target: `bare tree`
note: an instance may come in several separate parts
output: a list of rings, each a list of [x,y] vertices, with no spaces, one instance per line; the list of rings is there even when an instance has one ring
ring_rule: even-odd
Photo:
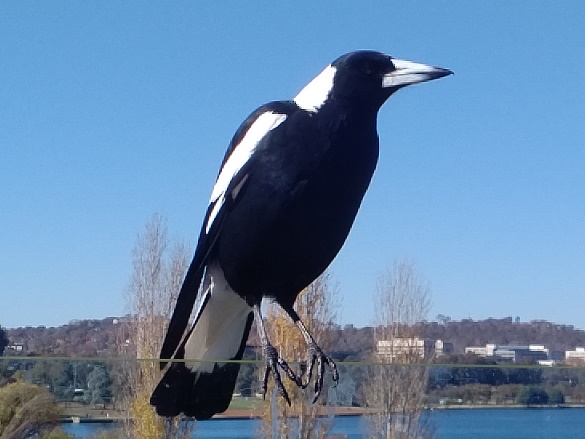
[[[374,360],[374,365],[369,368],[369,378],[366,383],[365,393],[368,406],[372,408],[371,425],[372,437],[384,439],[416,439],[429,438],[433,436],[432,428],[423,417],[424,401],[428,377],[427,369],[424,363],[432,353],[432,343],[422,338],[417,324],[425,320],[429,310],[430,300],[430,287],[420,279],[413,263],[406,261],[397,262],[379,278],[375,300],[375,312],[376,322],[375,339],[377,350]]]
[[[124,400],[128,407],[129,420],[126,424],[126,435],[131,438],[150,439],[158,439],[169,436],[176,437],[179,429],[179,422],[166,422],[155,413],[149,402],[150,395],[160,377],[158,361],[154,360],[159,354],[166,328],[179,292],[188,261],[185,246],[180,244],[169,245],[165,221],[160,215],[155,214],[146,225],[144,232],[139,235],[132,251],[133,271],[127,293],[128,320],[122,330],[124,334],[120,337],[119,351],[129,359],[124,365],[120,378],[125,384]],[[182,423],[180,434],[187,434]]]
[[[267,392],[270,397],[270,403],[265,406],[259,433],[261,437],[270,438],[302,439],[325,438],[331,426],[331,418],[323,417],[327,410],[322,406],[311,402],[313,396],[311,386],[306,389],[300,389],[294,384],[286,381],[285,386],[291,400],[291,407],[275,392],[271,382]],[[299,294],[296,301],[296,310],[301,319],[318,344],[324,349],[328,348],[330,329],[336,317],[337,299],[337,291],[333,283],[330,273],[325,272]],[[284,358],[296,358],[302,361],[307,350],[303,337],[284,312],[277,305],[269,305],[266,319],[270,321],[269,330],[274,346],[278,348],[280,356]]]

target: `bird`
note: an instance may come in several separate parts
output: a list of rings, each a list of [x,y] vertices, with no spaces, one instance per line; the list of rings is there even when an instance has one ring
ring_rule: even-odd
[[[307,387],[315,367],[314,402],[322,392],[325,369],[330,368],[334,383],[339,377],[334,361],[321,350],[295,311],[294,304],[297,295],[327,269],[345,242],[376,167],[379,151],[377,120],[379,109],[394,92],[409,85],[437,79],[452,74],[450,70],[396,58],[377,51],[361,50],[344,54],[335,60],[313,79],[291,100],[270,102],[254,110],[236,131],[227,149],[213,187],[192,261],[186,273],[160,352],[160,369],[165,370],[149,401],[160,416],[171,417],[182,414],[202,421],[226,410],[231,400],[240,365],[236,360],[241,360],[252,324],[255,320],[264,359],[263,395],[271,375],[281,396],[290,404],[290,399],[282,382],[281,371],[299,387]],[[269,341],[261,309],[262,299],[274,300],[288,315],[301,333],[307,345],[307,357],[298,375]]]

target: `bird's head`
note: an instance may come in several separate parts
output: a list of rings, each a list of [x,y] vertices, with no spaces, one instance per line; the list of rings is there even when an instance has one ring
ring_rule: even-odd
[[[314,113],[329,100],[348,102],[363,108],[371,108],[377,111],[380,107],[395,91],[406,86],[439,78],[452,74],[450,70],[398,59],[376,51],[355,51],[343,55],[335,60],[307,85],[294,99],[298,106]]]

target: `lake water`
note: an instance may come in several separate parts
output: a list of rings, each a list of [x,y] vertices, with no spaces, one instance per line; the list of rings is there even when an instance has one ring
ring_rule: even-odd
[[[464,409],[436,410],[429,413],[436,431],[436,439],[579,439],[585,439],[585,408],[535,408],[533,409]],[[249,419],[221,419],[197,422],[194,437],[204,439],[253,439],[259,424],[259,420]],[[355,416],[335,418],[333,428],[329,434],[345,435],[349,439],[356,439],[366,436],[367,426],[363,418]],[[65,430],[74,434],[78,439],[88,438],[101,429],[115,428],[115,424],[64,424]]]

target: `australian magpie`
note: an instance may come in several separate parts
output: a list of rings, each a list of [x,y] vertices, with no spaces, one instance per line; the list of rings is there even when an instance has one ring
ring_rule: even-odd
[[[168,359],[185,360],[172,362],[150,398],[160,416],[188,415],[203,420],[226,410],[231,399],[240,365],[227,360],[241,360],[252,322],[255,318],[265,358],[263,389],[265,393],[268,377],[272,375],[281,395],[290,401],[280,377],[279,367],[299,386],[307,386],[316,363],[315,400],[321,392],[325,365],[330,366],[335,382],[338,376],[334,362],[319,348],[293,308],[297,294],[327,268],[345,242],[378,160],[377,113],[381,106],[395,91],[408,85],[435,79],[451,74],[449,70],[397,59],[376,51],[356,51],[342,56],[330,64],[290,101],[275,101],[259,107],[239,127],[229,145],[213,188],[193,259],[185,278],[161,350],[161,369],[167,367]],[[264,297],[273,299],[283,308],[302,333],[308,347],[306,377],[295,374],[270,343],[262,319],[260,304]],[[192,326],[188,329],[190,318],[197,300]]]

